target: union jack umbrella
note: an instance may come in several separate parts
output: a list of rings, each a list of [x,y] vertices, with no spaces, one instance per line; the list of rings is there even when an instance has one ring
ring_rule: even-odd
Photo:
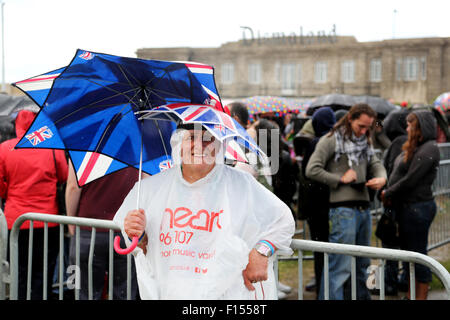
[[[434,102],[434,105],[437,110],[441,113],[445,115],[448,112],[450,112],[450,92],[445,92],[447,93],[443,93],[436,98]]]
[[[140,59],[116,56],[82,50],[78,50],[68,66],[13,84],[26,93],[41,109],[23,138],[17,143],[16,148],[44,148],[69,150],[70,158],[77,173],[78,184],[81,185],[128,166],[132,166],[150,174],[155,174],[168,167],[171,159],[170,138],[176,127],[174,123],[166,121],[140,121],[134,113],[173,103],[189,103],[202,104],[213,109],[224,111],[214,80],[214,69],[210,66],[193,62],[177,62]],[[121,250],[117,244],[116,251],[120,253],[129,253]],[[140,206],[137,198],[137,208]],[[137,243],[137,237],[132,243]]]
[[[166,168],[161,162],[170,161],[170,149],[169,138],[174,126],[166,122],[155,128],[155,123],[140,123],[134,115],[134,111],[150,109],[167,103],[186,102],[205,104],[212,108],[223,111],[219,95],[215,85],[213,67],[195,62],[176,62],[127,58],[81,50],[77,51],[70,65],[25,80],[16,82],[15,86],[25,92],[41,109],[34,122],[24,137],[18,144],[17,148],[48,148],[68,150],[77,175],[77,182],[81,186],[128,166],[140,167],[140,142],[136,143],[136,136],[144,135],[142,170],[149,174],[155,174]],[[154,138],[160,139],[159,131],[163,132],[167,139],[154,147]]]
[[[227,157],[243,162],[248,162],[248,160],[240,147],[236,147],[236,144],[241,146],[256,154],[264,159],[265,155],[243,127],[239,123],[226,113],[203,105],[183,103],[177,103],[162,106],[149,110],[138,112],[141,115],[139,119],[162,121],[187,124],[200,124],[212,134],[216,139],[225,144]]]

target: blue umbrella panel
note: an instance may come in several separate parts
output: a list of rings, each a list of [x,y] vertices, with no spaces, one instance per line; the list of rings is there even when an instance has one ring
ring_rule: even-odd
[[[158,121],[146,122],[139,121],[134,114],[138,111],[149,110],[160,105],[179,102],[203,104],[207,103],[212,108],[223,111],[215,85],[212,67],[194,63],[180,63],[165,61],[136,59],[78,50],[69,66],[14,84],[25,92],[42,108],[26,134],[17,144],[16,148],[48,148],[68,150],[76,169],[81,168],[83,155],[75,152],[84,152],[86,156],[93,154],[101,154],[112,159],[105,174],[113,172],[125,166],[139,167],[141,151],[141,138],[144,142],[142,148],[143,171],[152,174],[160,172],[161,163],[170,159],[170,136],[175,127],[172,123]]]

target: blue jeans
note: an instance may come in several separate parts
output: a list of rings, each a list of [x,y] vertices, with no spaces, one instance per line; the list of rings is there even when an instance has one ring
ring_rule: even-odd
[[[403,250],[413,251],[427,255],[428,237],[429,229],[436,214],[437,209],[435,200],[429,201],[403,204],[400,211],[399,222],[400,248]],[[430,269],[422,264],[415,264],[415,275],[417,281],[425,283],[431,282],[432,276]],[[406,272],[409,273],[409,264],[406,264]]]
[[[370,246],[371,226],[371,218],[369,209],[361,209],[357,207],[350,208],[346,207],[330,208],[329,215],[329,219],[331,223],[329,242],[335,243]],[[351,256],[336,254],[329,254],[329,296],[330,300],[344,300],[344,284],[351,275]],[[366,285],[367,277],[367,270],[370,264],[370,258],[356,258],[356,278],[357,300],[370,300],[370,295]],[[322,273],[321,289],[320,287],[319,299],[324,300],[324,276]]]

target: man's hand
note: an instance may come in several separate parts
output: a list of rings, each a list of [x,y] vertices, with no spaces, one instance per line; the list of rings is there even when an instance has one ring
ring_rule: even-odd
[[[366,186],[372,189],[376,190],[380,190],[386,183],[386,179],[384,178],[373,178],[366,182]]]
[[[341,178],[340,180],[343,184],[347,184],[352,182],[355,181],[356,181],[357,177],[356,171],[352,169],[348,169]]]
[[[144,232],[146,224],[146,218],[145,213],[143,209],[138,209],[140,210],[135,210],[129,211],[124,220],[124,230],[126,234],[127,234],[129,238],[138,237],[140,237]]]
[[[268,257],[263,256],[254,249],[251,249],[249,256],[249,262],[246,268],[243,272],[244,283],[248,290],[253,291],[255,290],[254,286],[251,284],[257,282],[267,280],[268,276],[267,270],[268,266]]]

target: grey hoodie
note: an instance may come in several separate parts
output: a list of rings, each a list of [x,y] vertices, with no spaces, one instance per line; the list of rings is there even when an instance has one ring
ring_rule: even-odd
[[[411,160],[404,162],[404,150],[395,160],[394,167],[388,181],[388,185],[385,191],[385,196],[393,199],[395,203],[409,202],[410,203],[432,200],[433,198],[431,187],[436,176],[440,158],[440,154],[436,142],[437,127],[435,118],[431,112],[423,110],[413,112],[418,118],[423,139],[419,144]]]

